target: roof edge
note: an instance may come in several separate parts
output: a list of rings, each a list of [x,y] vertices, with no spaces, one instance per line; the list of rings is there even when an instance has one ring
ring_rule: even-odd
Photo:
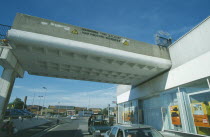
[[[210,19],[210,16],[209,16],[206,18],[201,22],[194,27],[189,31],[183,35],[173,43],[167,48],[170,48],[171,47],[183,38],[191,32],[197,28],[209,19]]]

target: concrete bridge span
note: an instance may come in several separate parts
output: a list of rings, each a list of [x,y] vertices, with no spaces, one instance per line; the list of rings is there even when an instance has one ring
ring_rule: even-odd
[[[138,41],[102,32],[53,21],[18,13],[14,21],[12,28],[8,31],[7,38],[0,47],[0,65],[4,67],[4,71],[0,80],[0,119],[2,119],[4,110],[6,109],[12,90],[14,82],[16,77],[23,77],[25,71],[33,75],[72,79],[120,84],[135,85],[144,82],[161,73],[171,68],[171,61],[167,48]]]

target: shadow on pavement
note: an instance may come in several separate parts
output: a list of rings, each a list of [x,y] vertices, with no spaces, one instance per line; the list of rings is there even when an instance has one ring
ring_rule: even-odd
[[[31,128],[19,131],[17,134],[11,135],[10,136],[7,134],[5,132],[1,134],[1,131],[0,133],[0,137],[29,137],[42,131],[54,125],[54,123],[52,122],[51,122],[41,125]]]

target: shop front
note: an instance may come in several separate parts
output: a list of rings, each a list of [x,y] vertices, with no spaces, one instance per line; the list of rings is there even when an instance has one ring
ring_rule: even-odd
[[[163,101],[163,105],[161,108],[163,122],[163,126],[164,130],[174,131],[178,132],[182,132],[201,135],[210,136],[210,98],[209,79],[204,79],[189,83],[168,91],[161,93],[161,97]]]
[[[118,123],[125,124],[137,124],[139,120],[138,119],[138,100],[134,100],[130,101],[123,103],[118,104]]]
[[[118,123],[125,124],[133,124],[139,123],[149,125],[159,130],[166,131],[182,133],[197,134],[199,135],[210,136],[210,90],[209,79],[205,78],[206,79],[201,79],[169,90],[161,92],[160,94],[149,98],[144,99],[140,99],[140,98],[122,103],[118,104]]]

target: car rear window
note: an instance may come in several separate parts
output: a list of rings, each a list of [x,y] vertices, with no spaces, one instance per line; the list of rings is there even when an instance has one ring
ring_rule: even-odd
[[[131,129],[125,130],[125,133],[126,137],[163,137],[160,133],[155,130],[151,128],[141,128],[139,129]]]
[[[109,124],[105,121],[95,121],[93,125],[96,126],[107,126]]]

